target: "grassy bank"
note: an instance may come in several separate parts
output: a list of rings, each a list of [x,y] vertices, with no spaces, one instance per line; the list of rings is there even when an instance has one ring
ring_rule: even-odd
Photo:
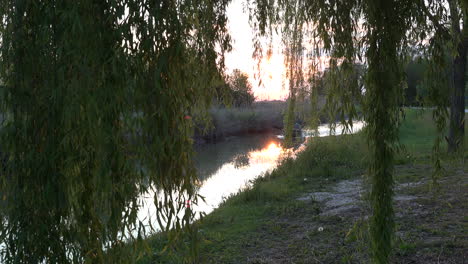
[[[200,240],[200,252],[196,263],[369,263],[367,236],[369,209],[365,201],[367,196],[366,173],[368,154],[363,134],[344,136],[312,139],[305,150],[294,160],[285,159],[277,169],[257,179],[251,187],[227,199],[218,209],[196,224]],[[435,132],[429,112],[424,113],[419,110],[408,110],[400,131],[401,142],[407,147],[398,154],[395,176],[396,186],[395,206],[397,229],[392,262],[397,263],[462,263],[468,244],[468,219],[466,215],[468,207],[466,165],[461,161],[448,156],[444,157],[445,176],[441,179],[437,192],[431,185],[432,169],[430,155]],[[338,194],[337,186],[344,186],[351,194],[356,183],[363,185],[361,201],[348,205],[331,209],[327,202],[318,199],[319,194]],[[168,256],[158,251],[165,242],[160,236],[151,239],[153,254],[145,259],[143,263],[182,263],[185,251]],[[301,199],[309,195],[312,199]]]

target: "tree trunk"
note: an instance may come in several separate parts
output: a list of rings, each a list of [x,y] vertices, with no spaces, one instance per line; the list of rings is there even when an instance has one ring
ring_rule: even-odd
[[[465,96],[466,74],[467,57],[468,41],[467,18],[464,16],[463,28],[460,32],[459,20],[456,14],[456,8],[454,2],[456,1],[449,1],[452,15],[452,28],[455,34],[457,33],[460,38],[457,48],[457,55],[453,60],[452,71],[453,82],[450,99],[450,119],[448,140],[448,151],[451,153],[456,152],[462,144],[464,137]]]
[[[452,92],[450,100],[450,121],[448,143],[448,148],[449,152],[456,152],[461,144],[463,140],[464,136],[464,126],[465,104],[465,97],[466,71],[466,67],[467,61],[466,57],[467,51],[467,45],[463,45],[463,43],[460,43],[458,51],[458,56],[454,59],[453,64],[453,85]]]

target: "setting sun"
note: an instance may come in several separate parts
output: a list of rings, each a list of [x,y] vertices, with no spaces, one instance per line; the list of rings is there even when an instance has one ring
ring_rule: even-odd
[[[286,99],[288,92],[285,88],[285,84],[287,84],[286,75],[286,70],[284,64],[284,57],[280,52],[275,52],[269,57],[265,57],[260,60],[259,67],[256,67],[254,74],[255,77],[253,81],[254,91],[257,100],[282,100]]]
[[[253,36],[248,20],[248,14],[242,12],[242,1],[232,1],[228,16],[238,18],[234,21],[230,21],[228,26],[232,37],[235,40],[232,46],[232,51],[226,54],[225,59],[226,71],[229,73],[235,69],[239,69],[249,75],[249,80],[252,84],[254,95],[258,101],[267,100],[285,100],[288,94],[285,65],[284,67],[284,56],[279,48],[281,47],[281,40],[277,35],[272,42],[272,51],[271,56],[261,58],[260,62],[252,57],[254,51],[252,42]]]

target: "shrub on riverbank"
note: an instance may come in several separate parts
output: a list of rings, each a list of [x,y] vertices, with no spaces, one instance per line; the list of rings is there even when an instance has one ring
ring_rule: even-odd
[[[233,136],[244,135],[250,133],[282,133],[283,127],[284,113],[288,103],[284,101],[259,101],[254,103],[249,107],[235,107],[213,106],[209,112],[211,123],[198,123],[195,132],[195,139],[197,143],[208,142],[215,142],[229,136]],[[301,108],[296,115],[296,122],[307,126],[305,122],[309,119],[310,105],[306,102],[297,107]],[[324,112],[320,112],[318,116],[321,123],[328,122],[328,114]],[[320,109],[324,106],[323,98],[320,98]]]
[[[254,102],[251,107],[234,107],[230,108],[222,107],[214,107],[209,111],[212,121],[212,127],[207,129],[199,125],[195,135],[196,138],[202,138],[208,141],[216,141],[228,136],[245,134],[249,133],[272,132],[279,132],[283,127],[283,114],[286,104],[284,101],[270,101],[268,102]],[[207,130],[205,134],[203,130]]]

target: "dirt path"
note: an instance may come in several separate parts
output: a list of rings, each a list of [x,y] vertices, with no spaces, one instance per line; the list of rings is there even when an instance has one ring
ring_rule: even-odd
[[[369,209],[365,200],[367,192],[362,179],[340,181],[325,191],[307,193],[297,198],[297,207],[286,215],[273,216],[271,221],[263,225],[246,249],[247,260],[243,263],[369,263],[367,237]],[[439,194],[434,199],[434,193],[428,191],[430,173],[427,166],[414,166],[406,165],[397,167],[397,178],[405,179],[396,184],[394,201],[395,207],[396,225],[395,253],[392,257],[392,263],[468,263],[468,176],[463,168],[450,171],[448,176],[442,180]],[[404,175],[420,175],[409,182]]]

